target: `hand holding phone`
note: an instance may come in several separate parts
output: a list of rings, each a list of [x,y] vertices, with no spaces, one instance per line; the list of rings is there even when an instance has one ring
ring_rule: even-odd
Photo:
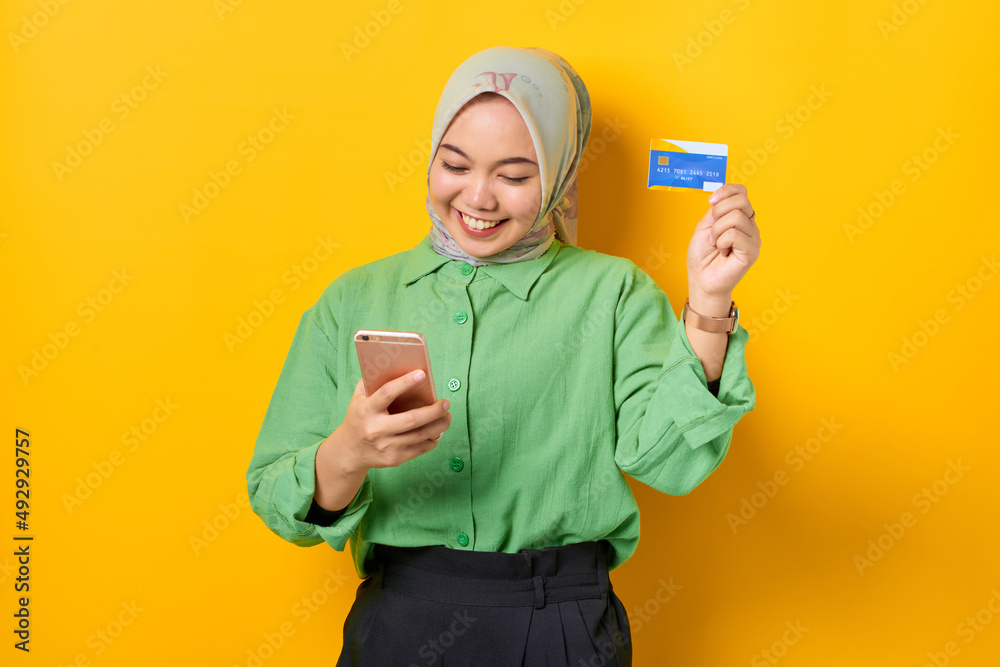
[[[370,469],[397,466],[434,448],[442,435],[449,427],[452,419],[447,400],[436,400],[425,341],[421,335],[410,332],[360,330],[354,335],[363,377],[357,384],[342,424],[327,439],[317,456],[340,472],[332,476],[356,477]]]
[[[320,446],[316,455],[316,483],[315,500],[328,510],[346,507],[357,493],[370,469],[397,466],[432,450],[452,422],[448,400],[436,400],[425,341],[421,335],[409,332],[358,330],[355,338],[363,379],[358,381],[342,423]]]
[[[425,339],[421,334],[412,332],[373,330],[358,330],[354,337],[360,366],[367,396],[371,396],[385,384],[410,372],[422,369],[426,375],[425,379],[394,399],[387,409],[390,414],[397,414],[419,407],[431,405],[437,401]]]

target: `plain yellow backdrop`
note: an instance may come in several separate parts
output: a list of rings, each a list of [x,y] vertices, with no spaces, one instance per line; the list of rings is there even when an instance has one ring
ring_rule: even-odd
[[[0,494],[0,623],[3,665],[333,665],[358,581],[348,556],[324,545],[301,549],[275,537],[247,507],[245,473],[261,421],[300,315],[332,280],[349,268],[412,247],[430,228],[423,206],[428,143],[435,104],[449,73],[467,56],[491,45],[540,46],[561,53],[584,78],[592,97],[594,130],[580,179],[580,246],[630,258],[658,281],[679,313],[686,294],[685,251],[707,196],[646,190],[649,140],[667,138],[730,144],[730,181],[746,183],[763,236],[762,256],[734,293],[751,338],[746,357],[759,402],[737,427],[729,455],[717,472],[688,497],[669,497],[633,482],[643,516],[640,548],[611,578],[632,619],[636,665],[995,665],[1000,651],[1000,552],[997,535],[1000,464],[994,427],[997,311],[996,120],[999,12],[996,2],[916,0],[822,4],[775,0],[680,2],[564,0],[475,4],[404,0],[320,4],[224,0],[157,2],[14,0],[3,3],[0,54],[0,255],[3,323],[2,428],[30,432],[31,501],[28,531],[15,528],[15,451],[6,450]],[[14,649],[17,536],[30,535],[30,654]]]

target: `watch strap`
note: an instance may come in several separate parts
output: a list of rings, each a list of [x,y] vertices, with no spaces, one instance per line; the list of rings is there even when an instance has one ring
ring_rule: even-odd
[[[735,301],[731,301],[730,312],[729,317],[710,317],[699,314],[690,307],[689,299],[687,299],[682,312],[682,318],[685,323],[689,323],[695,328],[699,330],[714,333],[731,333],[735,331],[738,323],[738,309],[735,305]]]

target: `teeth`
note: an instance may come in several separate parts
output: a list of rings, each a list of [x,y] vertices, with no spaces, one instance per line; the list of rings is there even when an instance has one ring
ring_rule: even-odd
[[[463,212],[459,211],[464,221],[472,228],[479,230],[487,229],[495,227],[500,221],[486,221],[474,218],[465,214]]]

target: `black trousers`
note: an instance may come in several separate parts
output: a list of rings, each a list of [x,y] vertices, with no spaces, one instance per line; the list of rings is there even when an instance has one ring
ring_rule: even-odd
[[[462,551],[441,546],[408,548],[374,545],[376,570],[359,585],[355,602],[344,624],[344,645],[337,667],[527,666],[630,667],[632,652],[630,627],[624,607],[611,588],[607,567],[607,540],[540,549],[526,549],[516,553]]]

